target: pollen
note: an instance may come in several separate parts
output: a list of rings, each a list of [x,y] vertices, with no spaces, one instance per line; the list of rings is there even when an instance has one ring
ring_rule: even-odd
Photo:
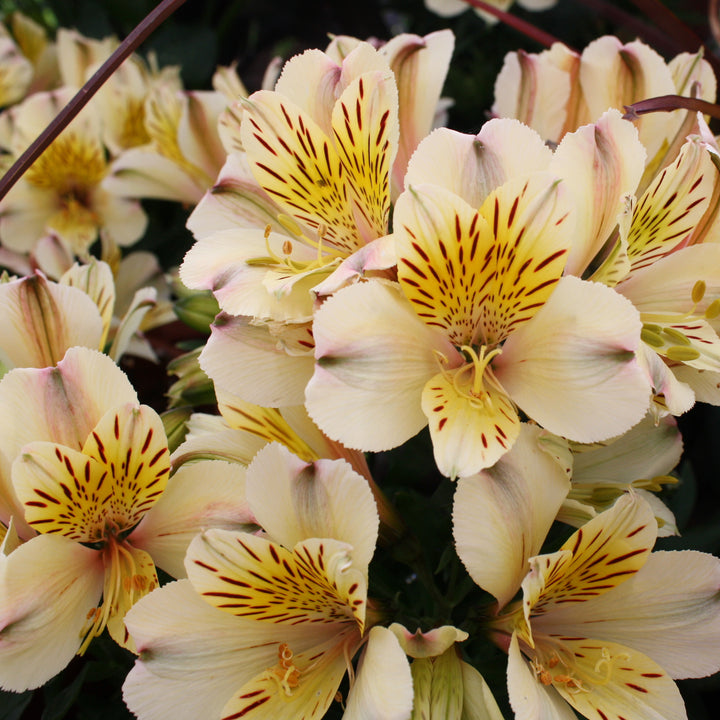
[[[277,682],[284,695],[288,697],[292,696],[292,691],[299,686],[300,678],[300,670],[293,664],[293,653],[287,643],[281,643],[278,647],[278,663],[266,672],[267,677]]]
[[[93,139],[79,136],[73,133],[68,133],[55,140],[26,173],[25,178],[32,184],[41,188],[53,190],[62,196],[71,196],[81,199],[90,190],[100,183],[106,173],[107,165],[101,145]]]

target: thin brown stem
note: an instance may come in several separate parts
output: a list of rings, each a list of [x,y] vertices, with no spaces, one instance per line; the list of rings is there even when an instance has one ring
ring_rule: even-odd
[[[497,18],[505,24],[515,29],[549,49],[558,39],[536,27],[536,26],[513,15],[498,9],[498,8],[482,0],[465,0],[466,3],[485,12]]]
[[[32,144],[25,150],[0,180],[0,198],[1,200],[25,172],[89,101],[97,91],[116,70],[158,26],[187,0],[163,0],[132,31],[105,62],[83,86]]]
[[[625,107],[626,112],[624,116],[625,119],[633,120],[644,114],[652,112],[667,112],[679,109],[685,109],[700,112],[715,118],[720,118],[720,105],[704,101],[698,98],[675,95],[666,95],[646,99]]]

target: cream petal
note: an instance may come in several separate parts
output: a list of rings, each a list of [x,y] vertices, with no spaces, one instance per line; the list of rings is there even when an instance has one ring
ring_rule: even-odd
[[[259,452],[247,470],[247,498],[258,523],[272,539],[289,548],[308,538],[333,538],[352,546],[351,554],[353,566],[366,569],[375,550],[379,524],[378,513],[367,480],[354,472],[348,463],[342,460],[321,459],[311,463],[302,461],[281,445],[273,443]]]
[[[700,370],[684,365],[672,367],[672,372],[676,379],[682,384],[689,386],[693,392],[696,400],[713,405],[720,405],[720,373]]]
[[[497,378],[513,400],[532,418],[552,432],[578,442],[593,442],[620,434],[641,420],[647,411],[650,398],[649,378],[634,356],[639,343],[640,323],[636,309],[621,296],[605,286],[567,276],[562,278],[548,301],[531,320],[515,330],[503,345],[502,354],[492,362]]]
[[[657,418],[669,413],[677,417],[690,409],[695,403],[695,394],[691,386],[680,380],[657,353],[649,346],[642,343],[639,349],[638,355],[650,378],[654,394],[651,410]]]
[[[276,221],[280,209],[261,188],[253,177],[245,153],[233,152],[228,157],[214,185],[203,197],[188,218],[187,226],[197,240],[220,231],[235,229],[241,227],[263,228],[270,225],[273,232],[284,233],[285,229]]]
[[[343,720],[364,720],[368,718],[376,718],[384,720],[408,720],[413,707],[413,685],[409,663],[395,636],[387,628],[376,626],[371,629],[365,650],[361,656],[358,666],[357,674],[348,696]]]
[[[102,323],[99,312],[91,298],[80,290],[46,280],[42,275],[36,274],[25,278],[0,285],[0,315],[3,319],[0,325],[0,361],[8,367],[47,367],[57,364],[63,357],[67,349],[74,346],[82,346],[99,349],[102,335]]]
[[[119,247],[127,247],[133,244],[141,238],[147,229],[148,219],[139,201],[116,197],[109,193],[99,191],[94,194],[93,207],[100,217],[101,234],[110,237]]]
[[[277,660],[277,639],[266,624],[247,622],[216,609],[202,599],[193,589],[189,581],[183,580],[169,584],[140,600],[126,615],[126,624],[139,652],[139,658],[123,685],[123,697],[129,708],[142,720],[160,720],[167,717],[169,711],[176,720],[195,720],[199,717],[219,717],[223,707],[237,689],[262,669],[272,667]]]
[[[24,181],[20,180],[0,203],[0,237],[4,246],[10,250],[22,253],[30,252],[38,241],[47,233],[47,223],[52,214],[58,210],[58,199],[53,191],[35,187]]]
[[[495,466],[476,475],[459,479],[453,506],[453,531],[458,555],[475,582],[494,596],[502,609],[514,596],[527,572],[529,558],[538,553],[570,487],[570,482],[564,470],[539,442],[542,431],[536,427],[523,424],[518,438],[510,451],[501,458]]]
[[[611,482],[626,483],[635,479],[666,475],[676,467],[680,460],[683,448],[682,438],[674,418],[666,417],[657,422],[649,415],[619,438],[586,449],[581,446],[575,449],[573,467],[573,485]]]
[[[211,335],[200,356],[200,365],[221,391],[240,397],[247,402],[267,407],[279,407],[302,404],[306,385],[312,375],[314,367],[312,333],[309,327],[297,326],[298,332],[307,336],[307,344],[303,355],[293,353],[293,343],[284,339],[282,331],[275,335],[267,325],[254,323],[246,317],[230,317],[223,313],[217,317],[211,328]],[[238,364],[244,368],[242,373],[237,372]],[[289,333],[293,326],[285,326]]]
[[[510,703],[515,715],[516,720],[576,720],[577,716],[552,686],[541,684],[533,671],[521,654],[516,634],[513,634],[510,644],[508,662],[507,678]]]
[[[471,207],[478,208],[492,191],[517,175],[546,170],[552,158],[552,153],[537,132],[515,119],[490,119],[475,136],[461,133],[445,128],[436,129],[421,142],[409,163],[405,183],[407,187],[426,183],[439,185],[463,198]]]
[[[417,316],[397,286],[376,281],[344,288],[324,302],[316,314],[314,324],[317,366],[306,390],[306,406],[311,417],[326,434],[351,448],[377,451],[397,446],[421,430],[427,421],[421,407],[421,396],[424,385],[438,370],[437,352],[448,359],[450,365],[461,362],[458,353],[443,335],[425,325]]]
[[[570,250],[565,273],[580,276],[600,250],[616,225],[625,203],[625,196],[634,192],[642,176],[645,164],[646,152],[639,140],[635,127],[623,119],[618,111],[612,110],[603,114],[596,123],[584,126],[573,133],[565,135],[553,156],[549,169],[565,179],[570,194],[577,208],[583,208],[577,215],[576,237]]]
[[[136,291],[129,306],[117,325],[111,345],[107,352],[116,362],[127,352],[131,353],[132,344],[148,314],[157,307],[157,290],[152,287],[145,287]]]
[[[617,285],[616,290],[632,301],[636,308],[642,313],[683,313],[694,312],[701,315],[715,298],[720,297],[720,244],[708,243],[683,248],[655,261],[652,265],[633,272],[631,276]],[[706,290],[703,299],[696,305],[692,299],[693,288],[698,281],[705,282]]]
[[[536,54],[531,54],[521,51],[508,53],[505,57],[503,65],[495,81],[494,90],[495,101],[492,107],[493,114],[500,117],[514,118],[535,129],[542,138],[555,142],[559,142],[568,117],[568,105],[572,92],[573,78],[566,69],[556,64],[553,54],[554,46],[552,50]]]
[[[289,292],[271,293],[264,283],[268,277],[293,277],[294,273],[268,256],[269,249],[277,258],[287,257],[283,249],[289,242],[288,235],[271,233],[266,237],[262,229],[233,229],[219,232],[206,237],[196,243],[186,255],[180,270],[180,279],[191,289],[211,289],[222,309],[231,315],[247,315],[262,319],[273,319],[279,321],[300,321],[312,316],[312,298],[309,291],[318,279],[312,275],[295,282]],[[317,252],[299,243],[290,243],[292,247],[290,259],[301,263],[317,259]]]
[[[612,640],[636,649],[654,660],[673,678],[703,677],[717,672],[720,666],[720,561],[712,555],[689,550],[667,552],[663,551],[653,552],[639,571],[617,587],[581,606],[569,604],[553,609],[553,626],[568,634],[588,635],[600,641]]]
[[[177,578],[185,577],[184,557],[188,546],[196,534],[209,528],[216,527],[232,530],[249,530],[256,525],[245,497],[245,469],[240,465],[219,460],[206,460],[183,466],[169,479],[167,487],[158,501],[144,517],[128,538],[133,545],[143,549],[151,555],[156,565]]]
[[[468,663],[460,661],[463,686],[463,707],[461,720],[503,720],[503,716],[493,695],[488,685],[480,673]]]
[[[0,417],[0,520],[6,511],[17,518],[19,534],[23,537],[34,534],[20,519],[25,516],[10,484],[10,465],[29,441],[44,440],[80,449],[88,436],[107,408],[127,402],[137,402],[135,391],[126,376],[109,357],[89,348],[75,347],[69,349],[56,367],[40,369],[20,368],[8,372],[0,383],[0,404],[5,410]],[[17,422],[17,417],[23,417],[23,423]]]
[[[80,647],[88,622],[88,615],[96,606],[102,593],[104,570],[100,553],[58,536],[47,535],[36,537],[21,545],[0,563],[0,685],[5,689],[19,692],[42,685],[65,667]]]
[[[454,46],[454,37],[452,32],[446,29],[431,33],[424,37],[408,34],[401,34],[391,39],[379,51],[388,61],[395,75],[399,98],[399,124],[400,128],[398,154],[393,164],[392,181],[394,199],[404,188],[404,178],[409,160],[421,140],[431,131]]]
[[[195,205],[201,198],[206,188],[201,187],[188,175],[181,170],[176,163],[162,155],[146,148],[134,148],[124,152],[111,164],[108,175],[103,181],[103,187],[109,192],[122,197],[136,197],[170,200]]]
[[[638,40],[624,44],[615,37],[605,36],[590,43],[582,52],[579,80],[588,106],[590,118],[597,118],[610,107],[622,110],[624,106],[646,98],[674,94],[675,88],[670,71],[663,58],[654,50]],[[640,138],[648,153],[648,161],[652,160],[665,139],[673,136],[682,118],[669,118],[657,113],[649,113],[638,121]]]

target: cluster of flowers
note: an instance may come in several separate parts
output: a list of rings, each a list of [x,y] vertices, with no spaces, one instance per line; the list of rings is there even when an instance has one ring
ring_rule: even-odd
[[[674,419],[699,400],[720,405],[720,186],[718,147],[702,116],[694,112],[626,120],[617,109],[648,96],[680,93],[714,101],[715,78],[702,58],[683,54],[667,64],[646,45],[601,38],[579,55],[559,45],[538,56],[509,55],[498,81],[494,117],[474,136],[442,128],[442,88],[454,45],[450,31],[423,36],[401,35],[381,46],[343,36],[289,60],[272,87],[247,96],[231,70],[218,72],[216,93],[189,93],[180,88],[176,73],[130,61],[0,204],[0,236],[7,268],[40,268],[0,284],[0,523],[0,687],[17,692],[45,684],[106,629],[116,642],[139,656],[122,689],[127,706],[141,719],[321,718],[339,700],[346,718],[500,719],[502,714],[482,676],[460,654],[468,633],[451,625],[405,629],[374,596],[369,569],[383,527],[402,534],[401,521],[371,476],[364,453],[397,448],[428,425],[438,470],[456,482],[452,519],[457,553],[474,582],[496,601],[485,628],[508,656],[508,695],[517,718],[567,720],[577,711],[588,718],[684,718],[684,704],[673,679],[704,676],[720,670],[720,560],[696,551],[652,552],[657,536],[676,533],[673,515],[656,495],[679,460],[682,444]],[[117,312],[119,289],[155,274],[156,262],[139,258],[124,282],[118,246],[131,246],[143,229],[142,197],[173,198],[196,206],[187,225],[196,239],[178,273],[188,289],[212,293],[221,309],[197,361],[214,385],[219,414],[192,414],[183,443],[168,442],[163,418],[143,404],[115,360],[134,347],[153,310],[162,322],[170,305],[150,284],[136,291],[125,312]],[[30,57],[18,29],[4,38],[16,81],[0,121],[0,142],[13,157],[108,51],[107,44],[60,32],[56,46]],[[557,551],[541,553],[555,521],[576,528]],[[160,587],[156,567],[177,579]]]

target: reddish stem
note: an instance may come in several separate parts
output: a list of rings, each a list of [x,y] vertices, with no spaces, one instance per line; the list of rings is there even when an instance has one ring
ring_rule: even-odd
[[[0,200],[4,197],[17,181],[89,101],[97,91],[115,71],[153,31],[179,7],[187,0],[163,0],[132,31],[105,62],[83,86],[40,135],[22,154],[0,180]]]
[[[534,25],[519,18],[511,14],[498,9],[498,8],[482,0],[465,0],[466,3],[485,12],[497,18],[507,25],[517,30],[545,47],[550,48],[558,39],[551,35],[541,30]]]
[[[697,98],[674,95],[666,95],[646,99],[625,107],[626,113],[624,117],[626,119],[632,120],[644,114],[652,112],[666,112],[678,109],[685,109],[700,112],[715,118],[720,118],[720,105],[701,100]]]

